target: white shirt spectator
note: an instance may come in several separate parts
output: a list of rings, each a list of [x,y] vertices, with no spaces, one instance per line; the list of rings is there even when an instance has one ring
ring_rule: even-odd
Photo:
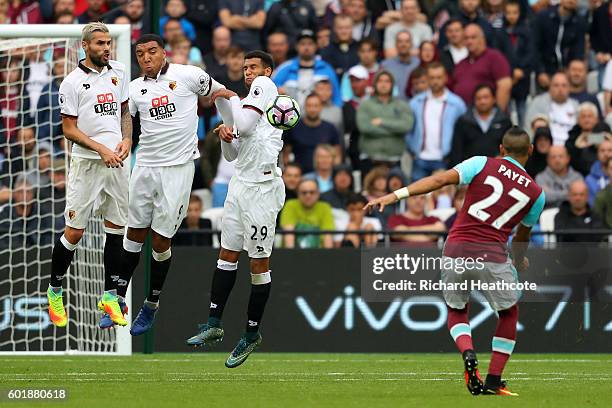
[[[551,101],[549,116],[550,120],[550,128],[553,139],[553,144],[558,145],[564,145],[569,136],[569,132],[576,123],[576,115],[575,108],[570,99],[562,104]]]
[[[425,101],[423,113],[424,119],[424,144],[423,149],[419,154],[419,158],[423,160],[433,160],[437,161],[442,160],[443,156],[441,147],[442,137],[442,117],[447,98],[447,92],[437,98],[432,95],[431,91],[427,91],[427,97]]]

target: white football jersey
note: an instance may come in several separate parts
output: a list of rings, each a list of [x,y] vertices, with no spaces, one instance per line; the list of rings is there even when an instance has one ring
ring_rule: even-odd
[[[282,130],[274,128],[268,121],[265,112],[266,106],[278,96],[278,91],[276,86],[270,78],[265,76],[259,76],[253,81],[248,96],[241,101],[243,108],[251,109],[261,114],[253,130],[248,134],[239,134],[238,154],[235,167],[237,177],[243,181],[258,182],[266,181],[281,176],[281,170],[277,166],[279,154],[283,146],[282,137]]]
[[[160,166],[171,166],[184,164],[199,157],[197,132],[198,120],[197,112],[199,95],[206,96],[222,86],[215,82],[205,71],[195,66],[166,63],[156,78],[140,77],[130,83],[130,112],[132,116],[140,115],[141,135],[139,141],[139,148],[136,155],[136,165],[155,167]]]
[[[129,78],[125,70],[125,66],[119,62],[110,60],[100,73],[85,66],[82,61],[62,82],[59,89],[59,101],[61,115],[77,118],[77,128],[93,140],[114,151],[122,139],[121,126],[121,106],[128,101],[129,93]],[[73,143],[72,156],[90,159],[100,159],[99,155],[94,151]]]

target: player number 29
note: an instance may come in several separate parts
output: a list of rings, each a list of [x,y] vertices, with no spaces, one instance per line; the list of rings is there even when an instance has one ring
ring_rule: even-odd
[[[267,228],[266,226],[262,226],[259,230],[261,236],[261,240],[265,240],[267,237]],[[257,240],[257,237],[258,229],[256,226],[252,225],[251,228],[253,229],[253,233],[251,237],[251,240]]]
[[[503,185],[500,180],[492,176],[487,176],[484,183],[493,187],[493,192],[486,198],[471,205],[468,210],[468,214],[484,222],[485,222],[492,216],[484,210],[497,202],[501,197],[503,193]],[[509,208],[490,224],[495,228],[499,230],[513,217],[529,203],[529,197],[525,194],[513,187],[507,194],[518,201],[515,204]]]

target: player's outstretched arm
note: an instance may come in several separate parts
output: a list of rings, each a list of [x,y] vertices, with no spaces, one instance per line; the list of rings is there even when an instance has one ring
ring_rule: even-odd
[[[68,140],[81,146],[97,152],[107,167],[111,167],[115,168],[123,166],[123,161],[119,155],[101,144],[96,142],[82,132],[77,126],[77,118],[64,116],[62,119],[62,124],[64,135]]]
[[[380,212],[383,212],[385,206],[390,205],[404,198],[416,195],[426,194],[448,185],[458,185],[460,180],[458,171],[454,169],[451,169],[444,172],[435,174],[431,176],[421,179],[409,185],[384,196],[371,201],[364,207],[364,211],[370,211],[378,207]]]

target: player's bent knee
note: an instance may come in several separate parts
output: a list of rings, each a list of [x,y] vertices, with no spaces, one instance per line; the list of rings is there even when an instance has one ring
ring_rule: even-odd
[[[152,244],[153,250],[159,253],[161,253],[166,251],[170,249],[171,245],[171,239],[161,235],[153,231],[152,234]]]
[[[239,258],[240,252],[236,251],[229,250],[224,248],[221,248],[219,255],[219,259],[225,261],[233,263],[237,263]]]
[[[123,241],[123,246],[124,250],[128,252],[137,253],[141,252],[143,244],[144,243],[140,242],[133,241],[126,236]]]
[[[251,258],[250,265],[251,272],[255,274],[261,274],[269,271],[269,258]]]

